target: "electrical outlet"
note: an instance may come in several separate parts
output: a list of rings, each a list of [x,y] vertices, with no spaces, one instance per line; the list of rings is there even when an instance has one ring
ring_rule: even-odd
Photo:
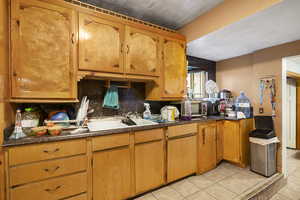
[[[262,107],[259,108],[259,113],[262,114],[264,113],[264,108]]]

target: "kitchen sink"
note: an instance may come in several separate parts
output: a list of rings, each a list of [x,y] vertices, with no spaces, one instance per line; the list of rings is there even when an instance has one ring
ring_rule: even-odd
[[[131,118],[132,121],[135,122],[136,125],[130,125],[130,126],[122,122],[123,119],[124,121],[124,118],[117,117],[115,118],[96,119],[89,120],[91,121],[89,122],[88,123],[88,127],[89,131],[93,132],[94,131],[98,131],[114,129],[126,128],[133,127],[142,126],[153,125],[158,124],[158,123],[143,119],[139,118]]]

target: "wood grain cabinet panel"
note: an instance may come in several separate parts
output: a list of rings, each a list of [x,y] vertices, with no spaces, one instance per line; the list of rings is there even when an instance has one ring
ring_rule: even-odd
[[[100,18],[79,13],[79,70],[87,70],[103,72],[124,73],[123,56],[124,25],[106,20]]]
[[[53,177],[61,176],[62,175],[69,174],[86,170],[87,166],[87,157],[84,155],[80,156],[76,156],[67,158],[58,159],[30,164],[20,165],[9,169],[10,186],[14,186],[18,185],[32,182]]]
[[[53,200],[62,199],[74,195],[82,193],[87,191],[87,177],[86,173],[80,173],[56,178],[43,181],[25,185],[14,188],[10,190],[11,200],[29,200],[38,199]]]
[[[181,138],[172,139],[168,140],[167,147],[167,182],[171,182],[189,175],[195,173],[196,173],[197,163],[197,152],[196,137],[194,134],[193,136],[189,136]]]
[[[223,156],[225,160],[233,162],[237,164],[242,167],[246,167],[249,163],[249,134],[253,129],[253,119],[242,119],[244,120],[233,121],[229,121],[225,120],[224,122],[223,135]]]
[[[160,71],[159,50],[159,36],[153,33],[149,32],[140,29],[136,29],[128,26],[126,28],[126,38],[125,36],[126,44],[126,65],[125,72],[129,74],[140,75],[145,75],[156,76],[160,75],[159,69]]]
[[[102,151],[93,153],[93,199],[98,200],[122,200],[130,197],[131,193],[131,175],[130,152],[129,147],[119,148],[110,150]]]
[[[77,94],[75,57],[76,38],[75,13],[72,9],[61,7],[57,5],[34,0],[18,0],[12,1],[11,40],[12,53],[11,74],[11,88],[12,98],[47,99],[75,99]]]
[[[193,134],[198,132],[198,128],[197,123],[192,123],[190,124],[179,125],[173,126],[169,126],[167,130],[167,134],[168,138],[179,137],[177,136],[182,136],[190,134]]]
[[[54,142],[50,143],[40,144],[27,145],[18,147],[13,147],[8,149],[9,157],[9,164],[10,166],[37,161],[39,161],[51,159],[58,158],[86,153],[86,140],[72,140],[70,141]]]
[[[187,67],[185,51],[185,43],[183,42],[172,39],[164,39],[162,44],[163,50],[163,70],[162,93],[163,97],[172,98],[181,98],[185,95],[186,89],[185,91],[186,83],[187,71]]]
[[[234,121],[224,121],[223,131],[224,131],[223,137],[224,145],[223,152],[223,156],[225,160],[234,162],[238,163],[240,159],[240,142],[239,127],[239,123]]]
[[[217,156],[216,149],[217,151],[216,144],[216,124],[213,124],[209,125],[201,125],[199,126],[198,145],[198,173],[203,173],[208,171],[216,167],[217,161]]]
[[[136,193],[139,194],[143,192],[147,191],[162,185],[164,182],[164,149],[163,140],[159,141],[139,144],[135,145],[135,175]]]
[[[223,127],[223,123],[225,122],[221,121],[217,121],[217,130],[216,134],[217,140],[217,163],[221,162],[223,159],[223,134],[224,132]]]
[[[122,133],[120,134],[115,134],[111,135],[103,136],[92,138],[92,147],[93,151],[97,151],[114,148],[117,147],[128,146],[129,144],[129,133]]]
[[[88,200],[87,194],[85,193],[83,194],[78,195],[65,199],[66,200]]]

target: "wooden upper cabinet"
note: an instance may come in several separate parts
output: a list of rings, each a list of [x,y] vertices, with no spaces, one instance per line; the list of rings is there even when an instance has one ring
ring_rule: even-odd
[[[138,29],[127,26],[126,29],[126,38],[125,36],[126,44],[126,49],[125,47],[126,55],[126,66],[125,71],[127,74],[142,75],[146,75],[155,76],[159,75],[159,64],[160,66],[159,57],[159,36],[153,33]]]
[[[92,16],[80,13],[79,16],[79,69],[92,71],[105,72],[124,73],[123,56],[124,25]]]
[[[162,43],[163,51],[163,89],[162,94],[163,92],[163,97],[172,98],[182,98],[186,91],[186,83],[187,69],[185,49],[185,42],[172,39],[163,39],[163,45]]]
[[[12,9],[11,12],[11,35],[12,59],[10,74],[11,72],[11,94],[12,98],[49,99],[72,99],[76,98],[76,80],[75,76],[76,68],[74,60],[75,56],[76,31],[75,20],[75,14],[73,10],[56,5],[34,0],[16,0],[11,2]]]

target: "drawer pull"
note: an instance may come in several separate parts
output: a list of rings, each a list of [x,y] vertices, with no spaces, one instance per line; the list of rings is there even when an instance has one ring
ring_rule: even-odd
[[[52,169],[45,168],[44,171],[46,172],[53,173],[59,169],[61,167],[57,166]]]
[[[52,151],[46,150],[45,150],[42,152],[50,154],[53,153],[57,152],[61,149],[57,148]]]
[[[52,193],[56,191],[62,187],[62,185],[60,185],[52,189],[45,189],[46,192]]]

